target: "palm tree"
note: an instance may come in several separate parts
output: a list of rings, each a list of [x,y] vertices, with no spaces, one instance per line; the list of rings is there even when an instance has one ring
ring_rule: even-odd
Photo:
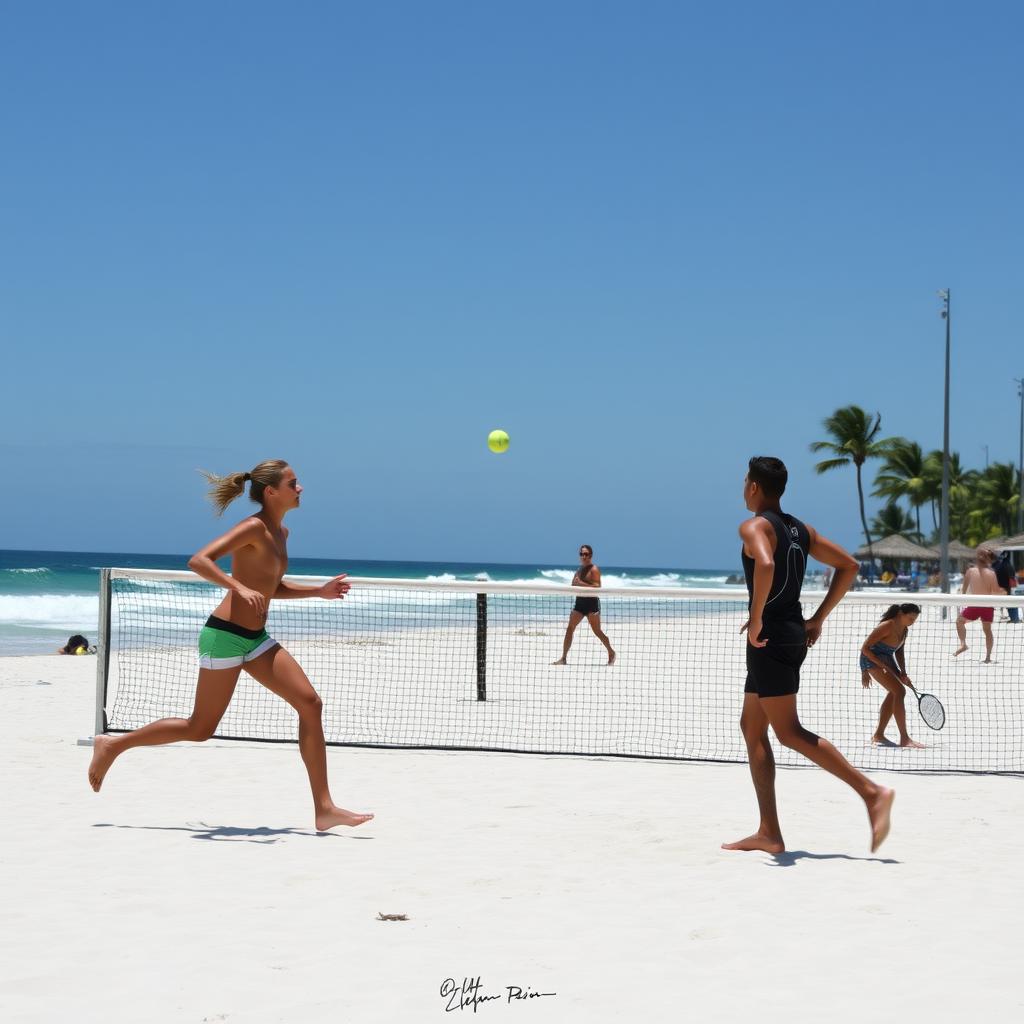
[[[885,458],[884,464],[876,475],[873,496],[885,497],[891,502],[904,498],[908,500],[916,518],[916,533],[920,539],[920,508],[929,498],[929,482],[925,475],[925,459],[920,445],[903,438],[892,438],[891,450]]]
[[[977,485],[974,491],[976,502],[975,508],[984,513],[994,533],[1008,534],[1013,532],[1020,492],[1017,468],[1011,462],[991,464],[982,474],[977,476]]]
[[[889,503],[872,519],[871,528],[875,534],[883,537],[895,534],[920,542],[920,535],[915,530],[915,522],[912,516],[895,503]]]
[[[862,467],[867,459],[886,457],[891,450],[893,439],[877,439],[881,420],[880,414],[876,413],[873,417],[858,406],[852,405],[835,410],[822,424],[833,440],[813,442],[810,447],[811,452],[830,452],[833,457],[815,464],[816,473],[820,474],[851,464],[855,467],[861,521],[869,550],[869,558],[873,558],[871,537],[865,515],[862,475]]]

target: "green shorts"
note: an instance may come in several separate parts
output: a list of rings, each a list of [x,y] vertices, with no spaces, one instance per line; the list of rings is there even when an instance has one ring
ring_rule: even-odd
[[[259,657],[278,644],[268,634],[266,629],[251,630],[211,615],[200,633],[198,642],[200,667],[210,669],[224,669],[238,667]]]

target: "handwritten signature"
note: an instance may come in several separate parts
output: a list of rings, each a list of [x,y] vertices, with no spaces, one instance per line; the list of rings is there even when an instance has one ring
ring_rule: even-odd
[[[445,1013],[472,1007],[474,1014],[479,1006],[489,1002],[504,1001],[508,1004],[527,1001],[534,999],[555,996],[555,992],[536,992],[525,986],[510,985],[504,987],[504,994],[487,995],[482,993],[481,977],[463,978],[460,985],[452,978],[445,979],[440,988],[440,997],[446,1000]]]

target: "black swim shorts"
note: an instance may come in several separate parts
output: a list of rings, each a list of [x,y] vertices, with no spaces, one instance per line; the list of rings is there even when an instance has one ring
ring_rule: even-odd
[[[573,611],[585,616],[600,612],[600,602],[599,598],[579,597],[575,600]]]
[[[746,646],[746,658],[747,674],[744,692],[756,694],[760,697],[775,697],[798,693],[800,668],[807,654],[806,643],[774,643],[770,640],[766,647],[756,648],[748,642]]]

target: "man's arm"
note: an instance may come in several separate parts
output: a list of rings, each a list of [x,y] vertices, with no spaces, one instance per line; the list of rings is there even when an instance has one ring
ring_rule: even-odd
[[[746,627],[748,642],[755,647],[764,647],[768,643],[760,638],[763,611],[772,586],[774,574],[774,550],[772,544],[775,536],[773,528],[763,518],[754,517],[743,522],[739,529],[744,551],[754,562],[753,583],[749,618]]]
[[[808,646],[812,646],[820,636],[823,622],[853,585],[859,572],[859,564],[851,555],[838,545],[820,535],[811,527],[807,526],[810,537],[809,554],[820,562],[832,567],[834,571],[831,583],[825,596],[815,613],[805,622]]]

